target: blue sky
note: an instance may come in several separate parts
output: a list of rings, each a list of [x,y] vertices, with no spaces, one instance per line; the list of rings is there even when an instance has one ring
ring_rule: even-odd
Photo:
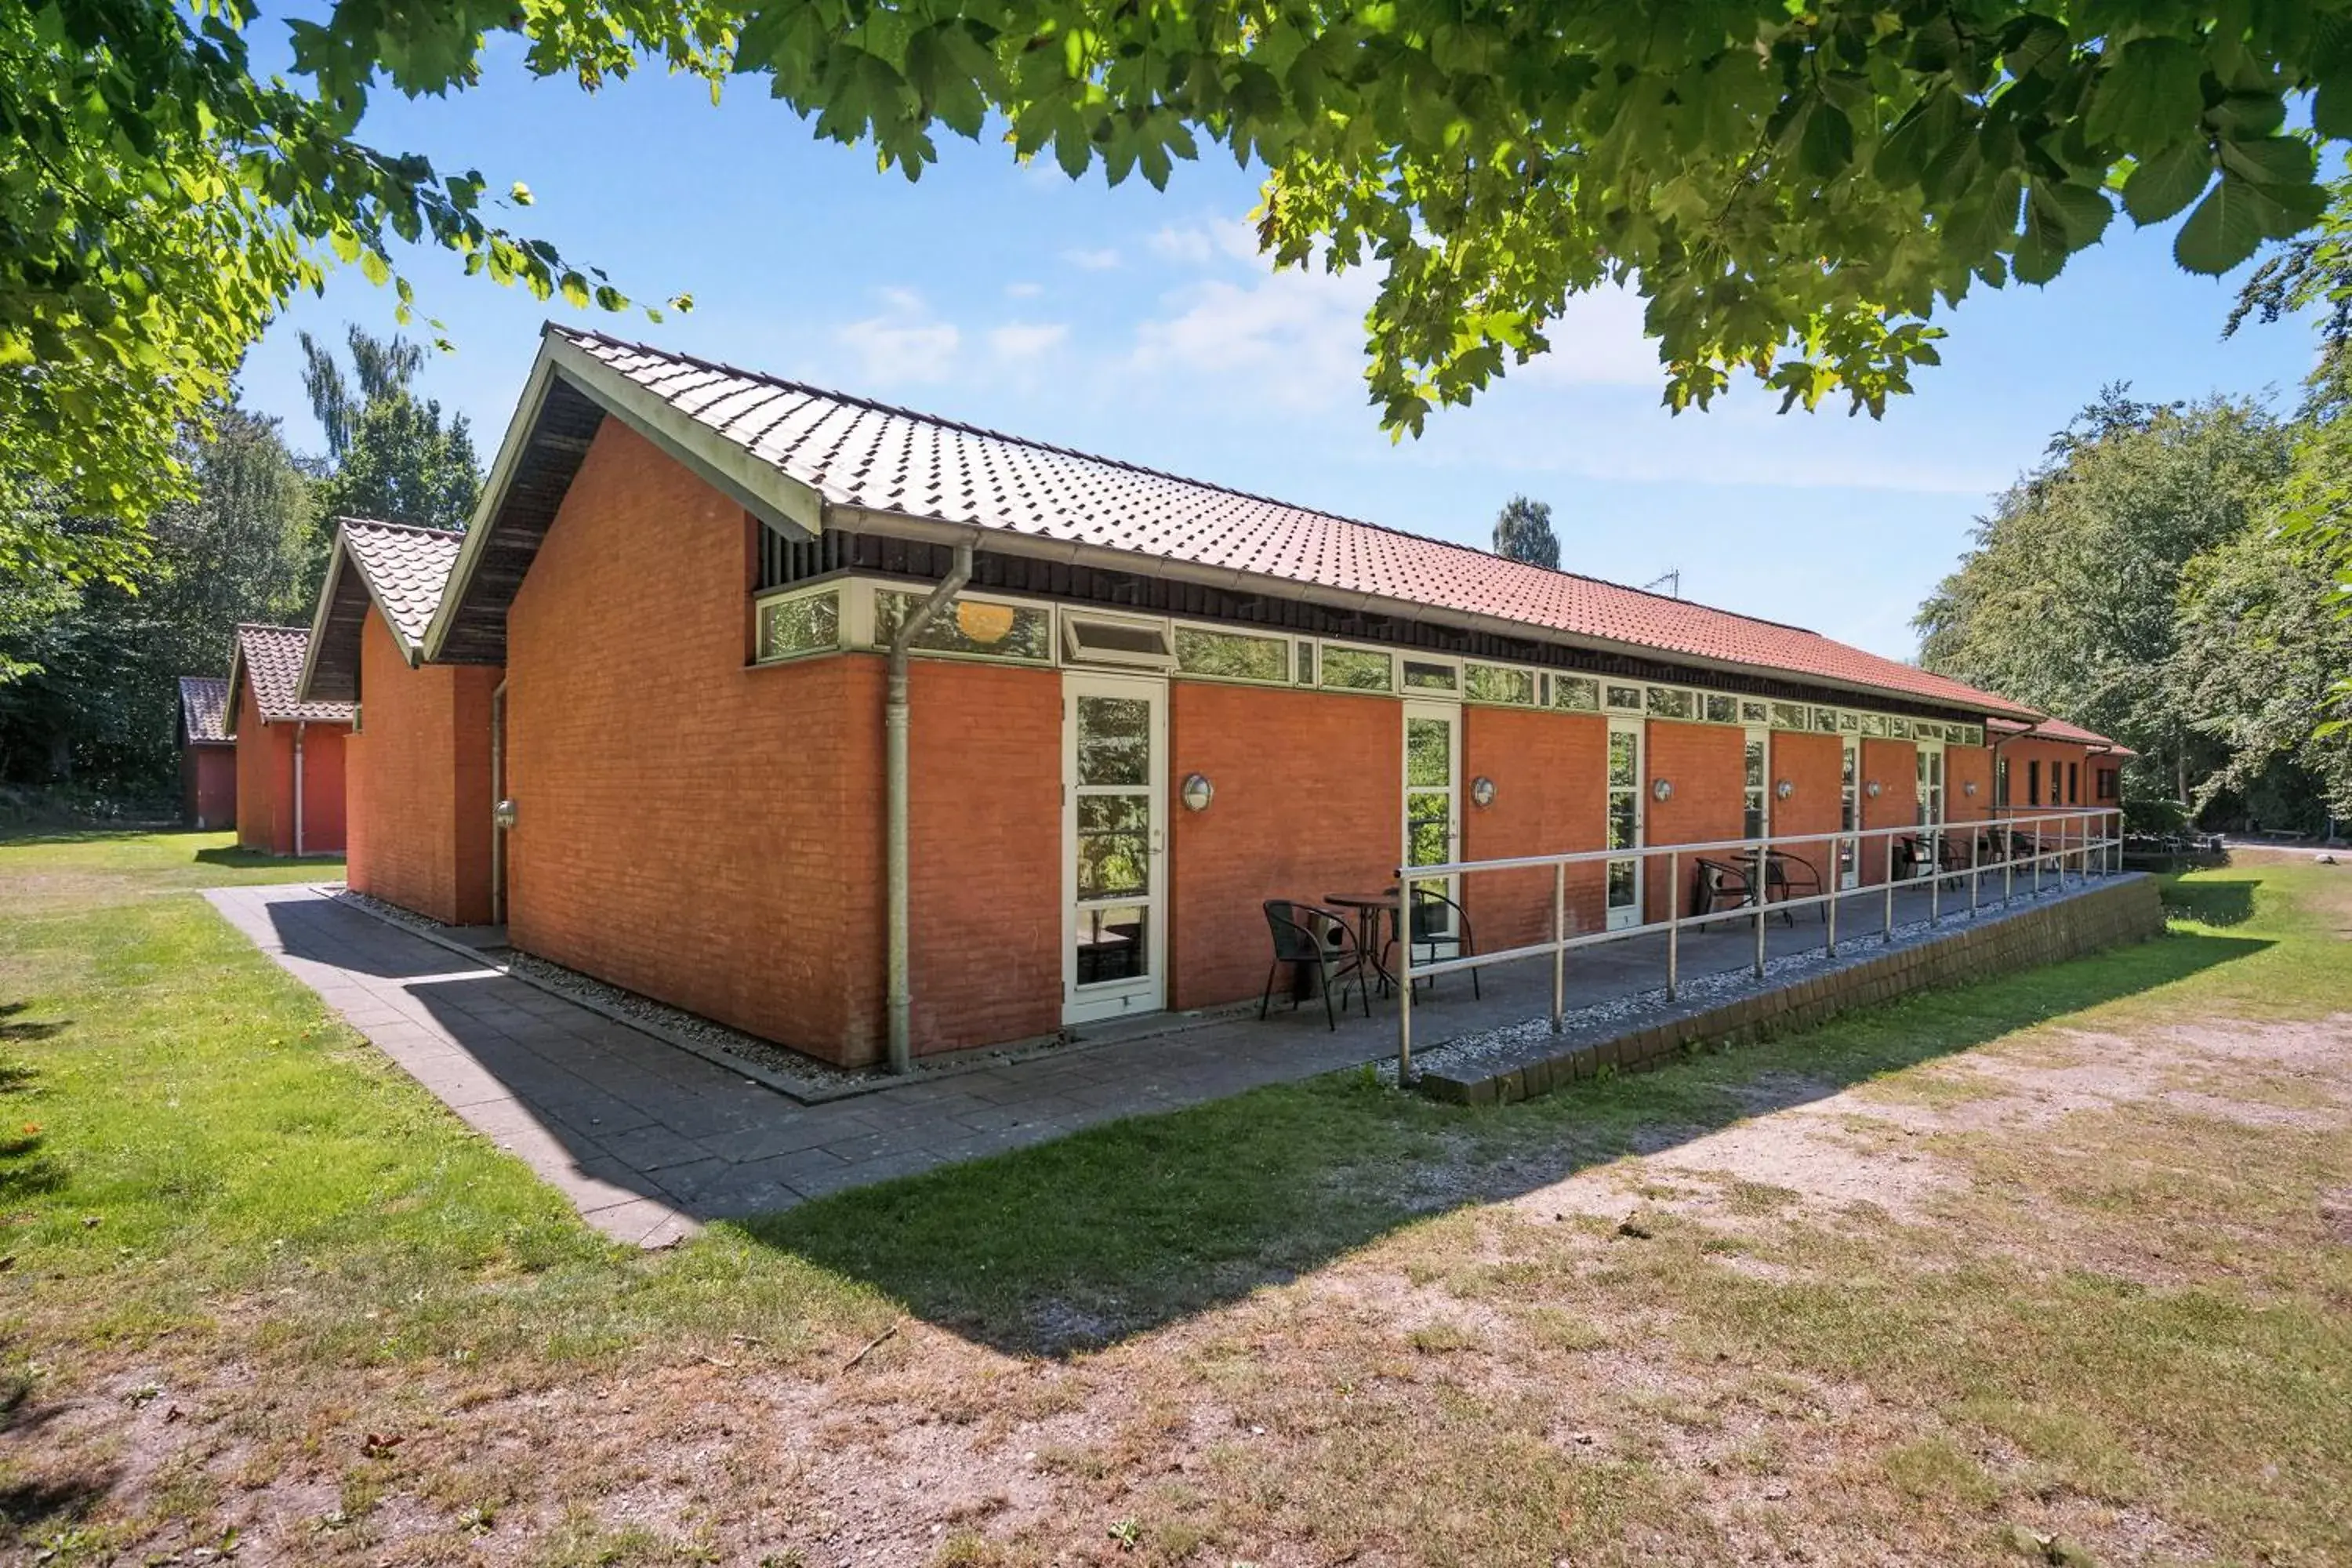
[[[1168,190],[1071,182],[1049,165],[1018,168],[1004,147],[955,142],[918,184],[875,169],[870,153],[817,142],[797,117],[752,90],[714,108],[695,83],[647,76],[588,97],[567,82],[531,83],[494,58],[482,88],[449,100],[380,103],[364,130],[375,142],[530,185],[537,202],[515,219],[647,300],[688,290],[696,309],[660,324],[583,311],[472,279],[437,254],[409,258],[423,308],[446,323],[457,353],[427,358],[423,389],[471,418],[486,462],[504,429],[545,317],[567,319],[675,348],[1418,531],[1485,545],[1497,508],[1516,491],[1550,502],[1567,568],[1637,584],[1679,568],[1684,596],[1811,627],[1891,656],[1915,653],[1910,615],[1965,546],[1972,519],[2105,381],[2128,380],[2145,399],[2238,392],[2290,401],[2310,359],[2310,334],[2286,324],[2219,339],[2235,283],[2187,278],[2171,266],[2168,231],[2115,235],[2047,288],[1979,292],[1946,321],[1945,362],[1879,422],[1831,411],[1780,416],[1776,398],[1744,385],[1707,414],[1667,415],[1635,303],[1620,296],[1581,301],[1552,334],[1556,351],[1470,408],[1436,414],[1421,438],[1392,445],[1363,399],[1360,319],[1373,279],[1274,273],[1253,254],[1245,224],[1257,183],[1223,156],[1179,169]],[[248,405],[282,415],[299,448],[322,445],[299,386],[297,330],[339,338],[345,321],[392,330],[392,297],[352,269],[290,310],[252,354],[242,380]]]

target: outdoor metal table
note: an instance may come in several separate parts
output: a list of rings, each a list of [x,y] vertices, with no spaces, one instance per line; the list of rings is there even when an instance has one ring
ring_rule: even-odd
[[[1378,941],[1381,921],[1396,908],[1398,889],[1391,888],[1381,894],[1325,894],[1323,903],[1335,909],[1353,910],[1357,917],[1359,942],[1379,977],[1384,997],[1394,980],[1384,963],[1384,945]]]

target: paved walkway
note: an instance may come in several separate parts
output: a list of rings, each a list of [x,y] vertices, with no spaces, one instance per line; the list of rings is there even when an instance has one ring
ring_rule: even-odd
[[[216,889],[206,896],[231,921],[477,1129],[521,1157],[609,1236],[654,1247],[690,1235],[700,1220],[777,1211],[812,1197],[1044,1141],[1122,1117],[1164,1111],[1386,1057],[1395,1049],[1395,1001],[1377,1001],[1331,1032],[1315,1001],[1262,1022],[1249,1014],[808,1106],[612,1019],[499,973],[307,887]],[[1459,975],[1414,1002],[1415,1043],[1426,1050],[1452,1037],[1541,1016],[1549,1007],[1550,964],[1532,959],[1485,971],[1480,996]],[[1633,997],[1662,984],[1665,939],[1647,936],[1571,954],[1567,1001],[1571,1009]],[[1753,925],[1740,921],[1685,936],[1680,958],[1685,977],[1748,968],[1755,957]],[[1886,913],[1876,890],[1841,900],[1840,929],[1849,941],[1870,941]],[[1819,949],[1825,931],[1817,918],[1768,924],[1772,956]],[[1899,891],[1892,918],[1899,925],[1929,913],[1925,892]]]
[[[600,1229],[623,1241],[660,1247],[691,1233],[699,1219],[776,1211],[814,1196],[1051,1139],[1119,1117],[1173,1109],[1359,1062],[1380,1050],[1357,1034],[1328,1034],[1317,1007],[1311,1030],[1286,1022],[1265,1028],[1238,1051],[1227,1027],[1163,1036],[1043,1058],[817,1105],[803,1105],[676,1047],[460,956],[306,887],[220,889],[206,895],[227,919],[475,1128],[526,1161]]]

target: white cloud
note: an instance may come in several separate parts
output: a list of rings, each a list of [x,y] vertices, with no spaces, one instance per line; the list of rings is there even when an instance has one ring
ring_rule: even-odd
[[[999,358],[1008,360],[1025,360],[1036,358],[1062,343],[1068,336],[1068,326],[1064,323],[1013,321],[992,328],[988,334],[989,346]]]
[[[860,384],[877,386],[943,382],[950,376],[962,335],[954,324],[935,319],[920,294],[909,289],[890,287],[877,291],[885,310],[877,315],[840,326],[832,333],[835,342],[856,356]]]
[[[1619,286],[1606,286],[1593,292],[1571,297],[1559,315],[1545,328],[1551,350],[1510,374],[1534,383],[1663,385],[1664,375],[1655,343],[1643,334],[1643,304],[1639,296]]]
[[[1287,269],[1245,286],[1216,279],[1194,285],[1167,296],[1176,313],[1139,326],[1134,363],[1145,370],[1191,372],[1228,379],[1225,396],[1246,397],[1250,393],[1297,409],[1361,400],[1362,318],[1375,284],[1367,273],[1339,277]],[[1246,376],[1247,390],[1230,382]]]
[[[1115,248],[1105,247],[1097,249],[1076,248],[1065,250],[1061,257],[1066,263],[1084,270],[1097,271],[1113,269],[1120,265],[1120,253]]]
[[[1255,228],[1244,219],[1211,219],[1180,226],[1164,226],[1150,237],[1150,246],[1156,255],[1188,265],[1205,266],[1221,258],[1255,263],[1261,260]]]
[[[1033,298],[1042,295],[1044,291],[1043,286],[1033,281],[1021,280],[1005,284],[1004,292],[1009,297],[1017,299]]]

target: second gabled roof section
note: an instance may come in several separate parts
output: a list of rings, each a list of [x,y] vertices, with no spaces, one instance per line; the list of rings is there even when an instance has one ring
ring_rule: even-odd
[[[227,690],[226,734],[236,736],[241,692],[249,689],[263,723],[295,722],[348,723],[353,715],[350,702],[303,700],[299,691],[310,635],[305,627],[242,623],[235,628]]]
[[[357,699],[361,642],[369,607],[373,606],[382,616],[398,650],[412,666],[421,659],[423,640],[448,582],[465,536],[455,531],[362,519],[339,518],[331,556],[310,635],[299,693],[307,699],[348,701]]]
[[[1097,551],[1214,574],[1236,586],[1487,626],[1502,622],[1535,637],[1800,679],[1994,714],[2035,717],[2026,706],[1802,629],[1511,560],[1474,549],[594,333],[551,326],[475,529],[427,647],[434,658],[501,658],[503,609],[602,416],[617,415],[783,530],[814,532],[842,513],[881,523],[894,517],[981,530],[983,548]],[[504,542],[496,537],[509,495],[518,519]]]

